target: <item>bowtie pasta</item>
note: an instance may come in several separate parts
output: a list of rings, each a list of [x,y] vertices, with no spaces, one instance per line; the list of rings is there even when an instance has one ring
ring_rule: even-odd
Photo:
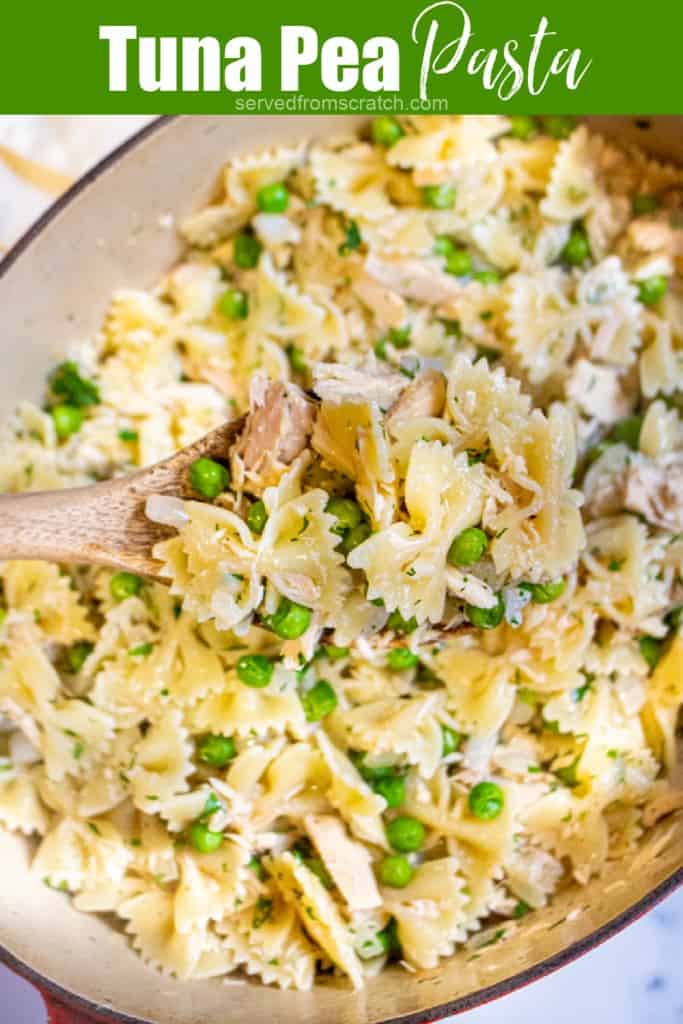
[[[22,402],[3,430],[0,486],[15,491],[84,484],[158,461],[234,416],[244,416],[237,439],[221,460],[199,459],[188,471],[195,499],[150,498],[146,514],[175,531],[154,550],[167,585],[97,569],[17,561],[3,564],[0,631],[0,822],[37,842],[32,869],[84,911],[113,914],[147,963],[185,979],[219,977],[237,969],[267,984],[308,989],[320,973],[341,975],[355,988],[394,960],[413,970],[433,968],[463,943],[478,946],[514,933],[516,920],[547,903],[559,887],[586,881],[637,844],[656,819],[683,806],[676,737],[683,694],[683,173],[608,142],[563,118],[428,117],[377,120],[360,136],[245,155],[224,168],[222,197],[182,225],[187,256],[150,292],[120,291],[96,337],[74,344],[50,376],[43,406]]]

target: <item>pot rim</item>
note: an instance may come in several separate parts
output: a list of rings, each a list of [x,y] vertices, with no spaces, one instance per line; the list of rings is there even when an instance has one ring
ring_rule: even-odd
[[[182,115],[160,115],[137,131],[95,164],[81,176],[44,211],[14,243],[0,260],[0,277],[4,276],[28,247],[68,205],[82,193],[110,167],[114,165],[128,152],[165,125],[177,119]]]
[[[553,973],[599,946],[645,914],[683,885],[683,864],[667,878],[616,917],[554,955],[499,982],[430,1008],[386,1019],[381,1024],[431,1024],[449,1016],[463,1013],[503,997]],[[147,138],[184,115],[163,115],[154,119],[127,139],[85,173],[42,214],[19,238],[0,261],[0,277],[4,276],[29,246],[60,213],[106,171]],[[94,1002],[63,987],[17,957],[0,944],[0,962],[35,986],[40,992],[60,1005],[107,1024],[148,1024],[142,1019]]]
[[[479,1007],[520,989],[555,972],[593,950],[643,916],[683,885],[683,865],[645,896],[610,921],[558,953],[501,981],[458,998],[422,1010],[385,1019],[381,1024],[431,1024]],[[64,988],[9,952],[0,944],[0,962],[31,983],[42,993],[64,1007],[85,1014],[87,1018],[112,1024],[150,1024],[145,1020],[97,1003]]]

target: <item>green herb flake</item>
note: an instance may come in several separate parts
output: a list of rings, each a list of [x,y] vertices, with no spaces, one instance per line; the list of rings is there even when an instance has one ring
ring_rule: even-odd
[[[352,220],[345,226],[346,237],[345,241],[339,246],[338,251],[341,256],[347,256],[353,251],[358,250],[362,243],[362,239],[360,231],[356,222]]]
[[[72,361],[60,363],[49,378],[50,388],[54,396],[58,397],[60,401],[76,407],[82,408],[100,403],[100,396],[98,388],[94,382],[81,376],[76,363]]]
[[[271,918],[273,909],[273,900],[260,896],[256,903],[252,919],[252,927],[256,929],[261,927]]]
[[[132,657],[146,657],[150,655],[154,646],[152,643],[148,642],[133,647],[128,650],[128,655]]]

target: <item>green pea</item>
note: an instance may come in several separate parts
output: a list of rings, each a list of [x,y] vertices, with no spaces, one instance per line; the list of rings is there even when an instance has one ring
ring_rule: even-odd
[[[223,833],[212,831],[203,822],[194,822],[189,830],[189,839],[192,846],[199,852],[205,854],[216,852],[222,846],[224,839]]]
[[[304,634],[310,625],[312,614],[310,609],[286,598],[282,598],[276,611],[270,618],[268,623],[273,632],[281,638],[287,640],[296,639]]]
[[[258,654],[243,655],[238,661],[236,667],[237,675],[241,682],[252,688],[263,688],[270,683],[274,668],[273,661],[264,655]]]
[[[144,581],[138,576],[129,572],[121,571],[112,576],[109,586],[111,595],[115,600],[119,602],[131,596],[137,595],[140,591]]]
[[[262,247],[258,240],[252,234],[242,233],[235,238],[233,252],[233,256],[235,264],[243,269],[253,269],[258,263]]]
[[[470,253],[464,248],[454,249],[448,258],[445,269],[450,274],[456,276],[464,276],[472,273],[472,259]]]
[[[547,604],[552,602],[561,596],[566,587],[566,581],[563,579],[552,582],[537,584],[524,582],[519,584],[519,588],[530,593],[532,602],[536,604]]]
[[[334,496],[329,499],[325,507],[325,512],[335,517],[337,521],[334,527],[332,528],[332,532],[342,535],[348,530],[352,529],[360,524],[363,519],[363,512],[360,506],[354,499]]]
[[[390,615],[387,621],[387,628],[401,634],[408,634],[414,631],[417,627],[417,621],[414,616],[407,620],[402,616],[398,610],[394,610]]]
[[[364,780],[369,783],[374,787],[379,780],[393,777],[396,772],[394,765],[390,764],[368,764],[366,760],[367,756],[365,753],[350,750],[348,755],[351,760]]]
[[[442,746],[442,757],[446,757],[457,751],[462,740],[462,735],[449,727],[441,724]]]
[[[327,680],[321,679],[316,682],[312,688],[302,695],[301,700],[307,721],[316,722],[321,720],[335,710],[339,701],[334,689]]]
[[[535,118],[529,116],[519,115],[510,117],[510,124],[509,135],[514,138],[522,141],[526,141],[534,137],[538,132],[538,126]]]
[[[228,469],[214,460],[207,458],[199,458],[192,463],[189,470],[190,482],[194,490],[209,499],[214,499],[228,487],[230,480]]]
[[[473,276],[474,280],[484,285],[492,285],[499,284],[501,280],[501,276],[497,271],[491,270],[484,270],[476,272]]]
[[[377,933],[377,939],[381,944],[384,951],[394,957],[401,957],[402,951],[398,935],[398,929],[396,919],[392,917],[384,929]]]
[[[236,748],[234,740],[231,736],[219,734],[210,734],[202,739],[197,749],[197,754],[200,761],[213,767],[221,768],[236,756]]]
[[[449,564],[456,566],[462,566],[471,565],[479,561],[488,548],[488,537],[479,527],[469,527],[456,536],[450,546],[447,557]]]
[[[405,134],[400,125],[394,118],[388,117],[378,117],[373,120],[372,127],[372,138],[374,143],[390,148]]]
[[[389,823],[386,827],[387,840],[393,849],[400,853],[414,852],[420,849],[424,842],[425,832],[423,824],[415,818],[407,816],[399,816]]]
[[[322,650],[325,656],[332,662],[342,660],[348,657],[350,653],[349,647],[343,647],[330,644],[323,646]]]
[[[57,404],[50,411],[54,424],[56,433],[59,440],[65,440],[80,430],[83,422],[83,413],[81,408],[72,405],[62,404]]]
[[[574,130],[575,126],[575,122],[574,118],[567,116],[549,116],[542,118],[543,126],[547,134],[556,139],[561,140],[568,138]]]
[[[413,870],[408,860],[400,854],[385,856],[380,862],[378,871],[381,882],[385,885],[395,888],[403,888],[407,886],[413,877]]]
[[[638,287],[638,298],[643,305],[650,307],[657,305],[666,293],[668,285],[667,278],[662,275],[654,275],[645,279],[636,282]]]
[[[468,604],[465,605],[465,614],[470,623],[476,627],[482,629],[493,629],[499,626],[503,620],[505,611],[505,605],[501,594],[496,595],[497,603],[492,608],[486,609],[481,608]]]
[[[304,375],[308,372],[308,366],[302,349],[294,344],[287,345],[286,351],[291,368],[293,372]]]
[[[437,235],[434,241],[433,251],[435,255],[445,257],[447,260],[456,250],[453,241],[446,235]]]
[[[267,213],[283,213],[287,210],[289,203],[289,193],[286,187],[283,183],[279,182],[264,186],[257,192],[257,204],[260,210]]]
[[[268,520],[268,516],[264,502],[260,499],[252,503],[247,513],[246,520],[247,524],[252,532],[258,535],[262,533]]]
[[[655,212],[660,206],[660,200],[656,195],[646,194],[639,194],[633,197],[632,204],[633,213],[637,216],[646,215]]]
[[[663,653],[663,641],[650,635],[645,635],[640,637],[638,641],[639,651],[651,670],[654,670],[661,658]]]
[[[400,671],[413,668],[417,665],[419,660],[417,655],[407,648],[403,647],[394,647],[389,652],[387,656],[387,663],[389,668],[393,671]]]
[[[405,781],[403,777],[399,775],[394,775],[377,780],[373,786],[374,791],[385,799],[389,808],[396,809],[404,803],[406,792]]]
[[[362,522],[355,527],[351,529],[345,534],[341,544],[341,550],[346,556],[355,548],[368,539],[372,532],[370,524],[366,522]]]
[[[633,450],[637,450],[639,446],[640,435],[643,423],[643,417],[638,415],[634,415],[620,420],[615,424],[610,433],[610,440],[617,443],[625,443]]]
[[[471,814],[481,820],[492,820],[498,817],[502,811],[505,803],[504,793],[500,786],[492,782],[485,781],[479,783],[472,788],[468,797],[468,806]]]
[[[390,328],[388,335],[388,339],[395,348],[401,350],[409,347],[411,339],[411,325],[407,325],[400,328]]]
[[[452,185],[446,184],[426,186],[422,188],[422,205],[433,209],[442,210],[447,210],[452,209],[455,203],[455,189]]]
[[[220,312],[231,319],[246,319],[248,315],[248,297],[244,291],[237,289],[228,289],[223,294],[219,301],[218,306]]]
[[[591,250],[589,241],[583,228],[576,225],[572,230],[569,238],[562,251],[561,256],[564,262],[571,266],[580,267],[591,257]]]
[[[94,649],[94,645],[87,641],[78,641],[68,648],[63,657],[62,662],[62,666],[65,671],[70,674],[75,674],[79,672],[87,658]]]

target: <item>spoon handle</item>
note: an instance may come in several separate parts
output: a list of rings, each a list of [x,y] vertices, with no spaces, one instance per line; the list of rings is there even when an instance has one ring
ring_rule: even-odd
[[[163,461],[125,477],[119,477],[89,486],[55,491],[33,492],[0,496],[0,560],[40,559],[52,562],[100,565],[145,576],[156,577],[162,565],[152,557],[152,548],[159,541],[173,535],[175,530],[147,519],[145,512],[146,499],[152,495],[173,495],[185,498],[196,497],[189,480],[188,469],[199,456],[227,459],[231,445],[244,426],[244,417],[225,424]]]
[[[77,563],[101,565],[145,575],[154,575],[159,566],[151,556],[151,547],[172,532],[148,520],[144,514],[145,494],[117,481],[107,482],[88,487],[0,496],[0,559],[37,559],[61,563]]]

